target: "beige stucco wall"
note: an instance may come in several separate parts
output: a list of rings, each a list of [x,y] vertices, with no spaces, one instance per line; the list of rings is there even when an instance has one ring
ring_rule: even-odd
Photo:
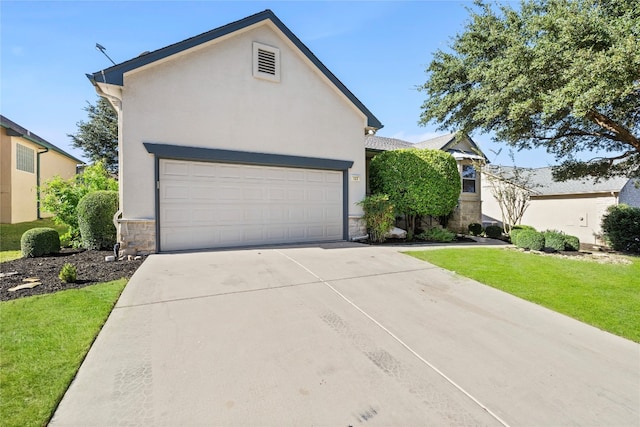
[[[363,211],[355,204],[365,196],[364,128],[367,118],[340,93],[269,23],[263,23],[223,39],[215,41],[125,74],[121,114],[120,175],[122,192],[121,203],[124,219],[155,219],[155,189],[153,156],[144,149],[143,142],[337,159],[355,161],[349,173],[349,215],[359,215]],[[281,81],[277,83],[254,78],[252,72],[252,45],[254,41],[280,48]],[[362,176],[359,181],[351,181],[353,173]]]
[[[530,203],[520,223],[535,227],[539,231],[550,229],[559,230],[579,238],[582,243],[598,244],[603,243],[595,236],[601,233],[601,221],[607,207],[618,203],[617,196],[610,193],[598,193],[594,194],[543,196],[535,196],[531,198]],[[501,215],[498,203],[492,195],[487,184],[484,188],[482,208],[483,215],[488,216],[501,222]]]
[[[2,180],[1,211],[1,223],[16,223],[36,220],[38,216],[37,207],[37,153],[44,151],[42,147],[24,138],[6,135],[6,129],[2,127],[1,138],[1,160],[0,165],[2,169],[0,175]],[[52,150],[49,151],[40,155],[40,180],[41,184],[54,176],[59,175],[66,179],[70,178],[76,174],[76,161]],[[17,170],[16,144],[20,144],[34,150],[34,173]],[[41,212],[41,217],[51,216],[45,212]]]
[[[5,128],[0,128],[0,223],[11,223],[11,180],[12,176],[11,147],[11,137],[7,136]]]
[[[601,234],[601,220],[608,206],[617,204],[617,197],[608,193],[604,194],[597,194],[577,196],[573,195],[553,196],[542,197],[538,196],[532,198],[530,205],[523,217],[522,223],[534,226],[537,230],[555,229],[577,237],[584,243],[598,244],[603,243],[595,236]]]

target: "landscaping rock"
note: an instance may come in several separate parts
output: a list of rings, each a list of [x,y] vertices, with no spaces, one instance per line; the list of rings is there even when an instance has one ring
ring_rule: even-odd
[[[405,239],[407,235],[406,231],[397,227],[394,227],[387,233],[386,238],[390,238]]]
[[[14,272],[4,272],[0,273],[0,278],[8,277],[19,274],[17,271],[12,271]]]
[[[40,281],[31,281],[8,289],[9,292],[13,292],[24,289],[31,289],[42,284],[41,283]]]

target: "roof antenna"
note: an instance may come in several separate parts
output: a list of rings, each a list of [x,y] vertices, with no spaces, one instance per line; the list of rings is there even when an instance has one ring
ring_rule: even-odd
[[[98,43],[96,43],[96,49],[103,53],[111,62],[114,66],[115,65],[117,64],[108,56],[106,52],[106,48]]]

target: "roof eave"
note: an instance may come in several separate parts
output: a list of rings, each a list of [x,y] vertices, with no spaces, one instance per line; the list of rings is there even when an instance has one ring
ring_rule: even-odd
[[[378,130],[384,126],[358,98],[315,56],[271,10],[267,9],[261,12],[176,43],[137,57],[97,72],[86,75],[96,88],[98,83],[102,83],[123,86],[123,77],[125,73],[202,44],[243,29],[266,20],[270,20],[309,59],[367,118],[367,128]]]

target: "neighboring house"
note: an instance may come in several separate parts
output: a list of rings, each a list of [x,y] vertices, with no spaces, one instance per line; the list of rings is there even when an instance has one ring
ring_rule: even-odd
[[[362,210],[358,204],[365,196],[365,170],[364,135],[383,127],[379,121],[269,9],[252,16],[132,59],[88,76],[99,95],[107,97],[119,114],[119,155],[120,211],[118,237],[124,248],[153,252],[281,243],[344,240],[363,234]]]
[[[478,162],[485,163],[486,158],[476,143],[467,134],[458,140],[455,133],[441,136],[414,144],[403,140],[370,135],[365,137],[365,145],[367,161],[367,183],[368,181],[368,169],[370,160],[377,154],[383,151],[412,148],[441,150],[448,152],[456,159],[461,177],[461,193],[458,205],[448,222],[447,227],[454,231],[467,232],[469,223],[480,223],[482,218],[481,199],[481,174],[473,165]]]
[[[603,243],[600,239],[602,218],[609,206],[623,203],[640,208],[640,187],[636,187],[634,179],[620,177],[612,178],[596,182],[592,179],[572,180],[561,182],[552,180],[552,167],[541,168],[526,170],[531,190],[530,203],[520,223],[533,226],[540,231],[549,229],[558,230],[577,237],[584,243],[595,244]],[[483,182],[483,192],[485,196],[483,202],[483,221],[486,225],[490,223],[501,223],[500,207],[496,199],[492,196],[490,179]],[[510,168],[501,167],[506,171]]]
[[[73,177],[76,173],[76,167],[83,162],[35,134],[3,116],[0,116],[0,223],[17,223],[31,221],[51,215],[41,211],[38,200],[39,199],[38,188],[48,180],[58,175],[65,179]]]

